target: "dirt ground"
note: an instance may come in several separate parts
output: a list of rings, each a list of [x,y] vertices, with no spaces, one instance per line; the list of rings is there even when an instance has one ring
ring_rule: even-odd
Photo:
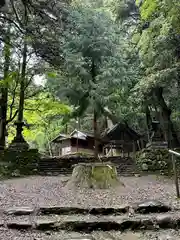
[[[66,177],[61,176],[51,177],[47,177],[35,176],[26,178],[10,179],[12,180],[1,181],[0,188],[0,208],[5,208],[15,206],[38,206],[49,205],[72,206],[102,206],[106,207],[111,206],[116,207],[123,204],[138,202],[142,200],[154,199],[162,201],[169,204],[180,206],[180,202],[176,198],[175,186],[172,180],[163,177],[159,177],[152,175],[148,176],[136,177],[121,177],[120,179],[125,185],[125,187],[119,187],[114,189],[104,190],[95,190],[91,189],[87,190],[73,189],[68,189],[65,183]]]
[[[0,230],[0,239],[3,240],[179,240],[180,238],[180,232],[178,231],[172,230],[168,230],[156,232],[138,232],[134,233],[130,232],[123,233],[119,232],[95,232],[91,234],[86,235],[84,234],[72,232],[66,233],[62,231],[62,232],[55,233],[45,232],[47,233],[34,232],[28,231],[30,232],[22,232],[13,230],[1,229]]]

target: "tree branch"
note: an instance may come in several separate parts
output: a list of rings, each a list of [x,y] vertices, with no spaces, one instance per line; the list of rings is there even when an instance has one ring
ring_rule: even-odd
[[[14,4],[14,0],[10,0],[12,8],[16,17],[16,19],[20,26],[23,27],[22,22],[21,22],[17,12]]]
[[[5,20],[13,24],[13,26],[14,24],[16,28],[22,33],[25,33],[23,31],[17,23],[5,16],[0,15],[0,18]]]
[[[33,97],[42,92],[42,89],[39,89],[39,90],[35,92],[30,95],[25,97],[25,99],[27,99]]]
[[[0,37],[0,42],[2,42],[6,44],[9,44],[9,46],[14,47],[16,47],[12,44],[7,42],[6,41],[4,38]]]
[[[41,113],[43,112],[39,109],[39,107],[35,108],[34,109],[32,108],[24,108],[24,110],[31,111],[37,111]]]
[[[32,75],[27,83],[24,88],[24,92],[25,91],[31,82],[33,78],[34,75]]]
[[[19,111],[20,110],[16,110],[14,114],[11,118],[6,121],[6,125],[10,123],[10,122],[14,120],[17,115]]]

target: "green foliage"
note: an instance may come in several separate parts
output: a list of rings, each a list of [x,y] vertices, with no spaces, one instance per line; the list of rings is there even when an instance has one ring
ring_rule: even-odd
[[[111,18],[110,14],[99,9],[99,11],[95,11],[86,7],[86,5],[74,9],[69,16],[68,21],[70,24],[69,28],[65,33],[63,48],[65,61],[64,68],[64,72],[60,71],[56,79],[49,78],[47,84],[51,91],[55,93],[59,98],[67,97],[70,104],[76,107],[70,116],[72,118],[76,118],[80,116],[84,116],[84,112],[91,112],[95,110],[100,118],[104,112],[103,108],[108,106],[112,101],[110,100],[115,98],[115,93],[116,89],[128,86],[129,82],[130,74],[127,69],[128,65],[126,60],[127,56],[127,51],[122,40],[121,31]]]
[[[6,79],[0,79],[0,87],[3,87],[1,88],[6,87],[10,84],[12,84],[12,83],[15,77],[16,79],[17,75],[17,72],[11,72],[7,77]]]
[[[47,147],[49,141],[57,135],[61,131],[62,127],[62,119],[65,115],[70,113],[71,109],[68,105],[64,104],[53,97],[48,93],[41,93],[35,98],[25,100],[24,115],[24,120],[27,122],[28,126],[24,129],[23,133],[25,138],[32,147],[37,147],[40,151],[44,151]],[[13,139],[15,132],[14,127],[10,127],[9,134],[9,143]]]
[[[158,7],[161,3],[157,0],[145,0],[140,8],[141,14],[142,19],[144,20],[148,20],[152,19],[153,15],[155,15],[158,9]],[[138,0],[137,3],[138,5]]]
[[[47,98],[47,95],[40,95],[38,100],[27,100],[25,104],[25,108],[24,117],[27,120],[30,127],[28,130],[27,127],[24,131],[24,135],[27,141],[29,142],[29,141],[38,143],[38,147],[41,151],[45,146],[45,145],[59,133],[62,127],[61,123],[63,116],[69,113],[70,111],[70,107],[50,97]]]
[[[77,127],[76,119],[81,117],[81,123],[85,129],[92,129],[92,114],[94,110],[98,113],[99,121],[104,122],[104,115],[108,117],[106,106],[115,118],[121,121],[126,121],[137,130],[146,133],[145,106],[148,106],[151,111],[159,111],[160,106],[155,93],[155,89],[162,88],[166,105],[172,110],[171,119],[179,126],[180,106],[179,96],[180,90],[179,74],[180,66],[180,36],[180,24],[180,2],[176,0],[135,0],[100,0],[96,1],[84,0],[73,0],[69,6],[60,6],[56,3],[58,9],[62,9],[61,14],[51,11],[56,20],[48,16],[48,21],[42,22],[38,15],[30,15],[28,26],[32,33],[28,38],[28,52],[32,57],[33,63],[27,66],[25,82],[26,86],[25,95],[24,119],[28,124],[28,128],[24,128],[24,136],[32,147],[38,147],[42,152],[46,149],[50,150],[50,140],[56,136],[59,132],[64,130],[64,123],[68,123],[69,130]],[[8,117],[10,121],[18,108],[19,83],[20,79],[19,74],[20,67],[19,62],[22,54],[18,47],[23,41],[24,37],[22,33],[17,35],[17,30],[12,33],[12,44],[12,59],[9,73],[7,78],[0,81],[0,87],[8,86],[9,93],[8,110]],[[30,79],[37,74],[45,74],[47,79],[46,88],[37,87]],[[16,132],[11,121],[8,125],[9,138],[10,142]],[[35,26],[39,25],[43,28],[43,35],[39,34]],[[23,15],[23,9],[18,8],[18,14]],[[30,53],[33,47],[38,57]],[[50,64],[48,64],[38,58],[40,56]],[[19,57],[14,60],[14,55]],[[47,1],[48,7],[52,10]]]
[[[140,31],[140,38],[138,35],[138,41],[137,46],[141,60],[141,66],[143,74],[142,79],[135,85],[134,91],[138,94],[134,95],[137,99],[141,95],[141,99],[145,99],[152,103],[156,104],[155,100],[153,99],[153,95],[152,91],[158,87],[162,87],[164,91],[165,95],[164,95],[171,107],[177,100],[177,96],[178,90],[177,86],[179,77],[179,69],[180,65],[179,60],[179,48],[180,44],[179,35],[179,25],[178,23],[180,15],[177,9],[179,9],[179,1],[170,1],[166,0],[162,1],[149,1],[147,0],[142,2],[140,9],[142,27],[145,21],[146,27]]]

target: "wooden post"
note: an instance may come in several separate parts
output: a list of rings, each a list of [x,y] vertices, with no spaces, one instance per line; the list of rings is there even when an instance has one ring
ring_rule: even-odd
[[[135,147],[135,142],[133,140],[133,159],[135,159],[136,148]]]
[[[59,157],[61,154],[61,146],[60,144],[58,148],[59,152]]]
[[[77,133],[76,144],[76,151],[78,154],[78,147],[79,143],[78,134],[78,125],[79,121],[77,119],[76,124]]]
[[[111,144],[111,156],[113,156],[113,152],[112,143]]]
[[[176,188],[177,198],[180,198],[179,186],[178,177],[176,169],[176,160],[174,154],[172,154],[172,162],[174,174],[174,179]]]
[[[139,140],[137,140],[138,149],[140,152],[141,149]]]
[[[140,150],[144,148],[144,143],[142,139],[140,139]]]
[[[77,154],[79,149],[78,148],[79,142],[78,135],[78,131],[77,133],[76,146],[76,150]]]

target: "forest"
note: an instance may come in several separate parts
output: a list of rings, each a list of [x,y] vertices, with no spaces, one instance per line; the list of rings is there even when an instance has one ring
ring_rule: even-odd
[[[4,149],[14,141],[26,141],[31,148],[38,148],[41,153],[50,153],[50,141],[60,133],[68,133],[77,128],[87,131],[94,131],[94,135],[98,136],[107,126],[107,119],[111,119],[113,123],[125,122],[140,134],[148,138],[151,131],[153,118],[158,120],[162,129],[164,141],[168,142],[170,147],[179,147],[180,143],[179,129],[180,121],[180,23],[180,0],[62,0],[58,1],[52,0],[7,0],[0,2],[0,133],[0,148]]]

